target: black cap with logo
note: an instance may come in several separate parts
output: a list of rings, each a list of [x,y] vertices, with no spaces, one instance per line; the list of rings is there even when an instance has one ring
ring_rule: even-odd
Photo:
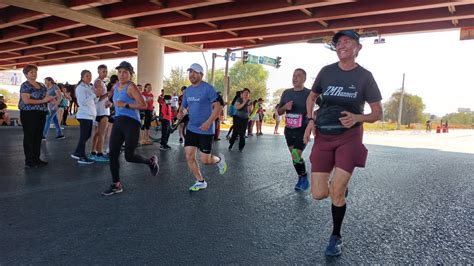
[[[132,75],[134,72],[133,66],[130,63],[126,61],[122,61],[115,69],[118,69],[116,70],[123,68],[121,69],[125,69],[128,70]]]
[[[359,42],[360,36],[356,31],[352,30],[343,30],[338,32],[333,36],[332,41],[334,45],[336,44],[341,36],[346,36]]]

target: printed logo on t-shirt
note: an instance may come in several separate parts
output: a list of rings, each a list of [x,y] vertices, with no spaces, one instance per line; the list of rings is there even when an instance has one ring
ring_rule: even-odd
[[[324,96],[337,96],[347,98],[357,98],[357,96],[358,92],[344,92],[344,87],[338,86],[328,86],[326,90],[323,93]]]
[[[351,86],[347,87],[352,90],[356,90],[356,88],[352,83]]]
[[[188,102],[190,101],[191,102],[196,102],[200,101],[200,97],[194,97],[192,96],[187,98]]]
[[[286,123],[286,127],[291,128],[300,128],[302,125],[303,115],[301,114],[286,114]]]

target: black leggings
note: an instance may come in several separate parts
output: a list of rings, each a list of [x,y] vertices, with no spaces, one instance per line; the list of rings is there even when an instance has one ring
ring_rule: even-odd
[[[78,119],[78,120],[80,124],[80,136],[79,141],[76,148],[75,153],[79,155],[79,157],[84,158],[86,157],[85,150],[85,146],[87,141],[91,136],[92,128],[93,124],[93,120],[85,119]]]
[[[245,145],[245,133],[247,129],[248,119],[249,118],[241,118],[234,116],[233,119],[233,127],[232,136],[229,141],[229,142],[232,147],[236,140],[237,136],[239,136],[239,150],[243,150],[243,149]]]
[[[149,110],[145,110],[144,121],[144,123],[142,127],[140,128],[143,130],[149,130],[151,125],[153,113],[153,111]]]
[[[119,174],[120,165],[119,161],[119,157],[122,144],[125,142],[125,157],[126,161],[136,163],[149,164],[149,160],[137,154],[135,154],[135,150],[138,145],[140,130],[140,122],[129,117],[123,116],[118,116],[120,117],[115,117],[115,119],[112,130],[109,143],[109,148],[110,168],[112,176],[113,182],[115,183],[120,181]]]
[[[61,123],[66,126],[67,126],[67,119],[69,112],[68,107],[65,107],[64,109],[63,116],[64,117],[60,118],[57,119],[61,119]]]
[[[231,136],[232,133],[234,128],[234,121],[233,123],[229,129],[229,130],[226,136],[229,137],[227,136]],[[234,117],[233,119],[235,119]]]
[[[23,145],[25,157],[25,164],[31,165],[35,164],[39,161],[40,157],[41,145],[43,133],[44,125],[45,127],[46,115],[47,113],[44,111],[20,111],[20,118],[24,135],[23,140]]]
[[[163,145],[167,145],[169,139],[170,133],[171,135],[170,126],[170,121],[166,119],[162,119],[161,121],[162,131],[162,135],[160,144]]]

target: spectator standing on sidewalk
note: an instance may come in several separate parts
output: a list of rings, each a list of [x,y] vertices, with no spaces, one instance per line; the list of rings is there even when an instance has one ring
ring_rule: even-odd
[[[25,168],[36,168],[47,164],[49,163],[41,159],[40,160],[42,136],[48,110],[47,104],[55,99],[51,96],[47,95],[47,88],[42,84],[36,81],[38,68],[34,65],[26,65],[23,69],[23,73],[27,80],[23,82],[20,88],[20,96],[19,103],[20,117],[23,133],[23,146],[25,158]]]

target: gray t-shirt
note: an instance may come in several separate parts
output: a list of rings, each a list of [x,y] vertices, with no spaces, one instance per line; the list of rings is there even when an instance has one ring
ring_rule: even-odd
[[[306,127],[307,123],[306,108],[306,101],[311,91],[307,87],[300,91],[296,91],[292,88],[284,91],[281,97],[280,102],[278,106],[281,107],[287,103],[293,101],[292,109],[286,111],[285,118],[285,123],[287,128],[297,128]]]
[[[372,103],[381,101],[382,99],[380,91],[370,71],[358,65],[355,69],[348,71],[341,70],[337,63],[325,66],[321,69],[312,87],[312,91],[322,96],[322,103],[318,114],[318,118],[328,110],[335,110],[339,109],[330,107],[338,106],[340,110],[344,110],[356,114],[363,114],[365,102]],[[339,121],[340,111],[332,113],[333,121]]]

